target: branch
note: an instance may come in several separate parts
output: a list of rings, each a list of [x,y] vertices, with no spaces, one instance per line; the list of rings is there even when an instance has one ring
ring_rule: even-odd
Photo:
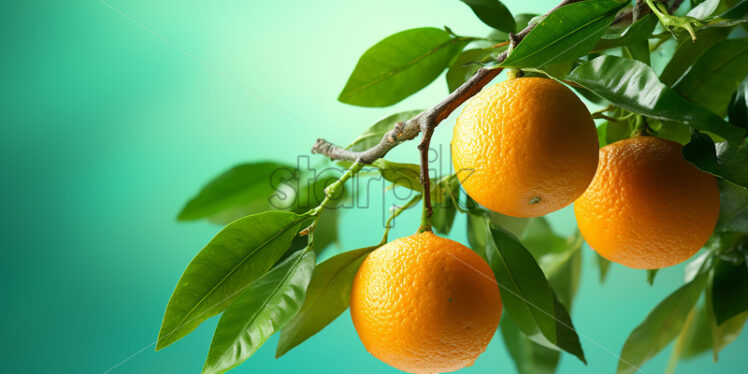
[[[428,175],[428,152],[432,135],[436,127],[456,109],[467,100],[479,92],[501,72],[503,68],[480,68],[474,75],[435,106],[406,121],[397,123],[394,128],[386,133],[378,144],[364,151],[351,151],[335,145],[324,139],[317,139],[310,152],[324,155],[332,159],[354,162],[358,161],[364,164],[370,164],[383,157],[392,149],[403,142],[414,139],[422,131],[423,136],[418,148],[420,152],[421,170],[420,180],[423,186],[424,201],[427,217],[432,214],[430,190],[430,179]],[[510,40],[514,46],[530,33],[536,25],[532,24],[515,34],[510,34]],[[581,0],[564,0],[550,11],[545,16],[565,5],[580,1]],[[503,62],[508,56],[508,52],[504,51],[495,59],[499,63]]]

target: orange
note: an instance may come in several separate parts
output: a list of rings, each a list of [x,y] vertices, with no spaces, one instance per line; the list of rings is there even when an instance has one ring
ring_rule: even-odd
[[[688,259],[704,245],[710,236],[718,220],[720,201],[716,178],[699,170],[683,158],[681,144],[655,137],[641,136],[611,144],[600,149],[600,162],[594,179],[584,194],[575,202],[574,207],[579,229],[590,247],[609,260],[632,268],[645,269],[655,269],[675,265]]]
[[[506,215],[521,217],[541,216],[567,206],[582,194],[594,175],[598,159],[598,140],[595,125],[586,107],[572,91],[556,81],[542,78],[519,78],[506,81],[485,89],[471,99],[458,119],[453,132],[452,145],[453,166],[464,189],[470,197],[487,208]]]
[[[476,253],[457,242],[437,236],[431,232],[424,232],[390,242],[375,250],[364,260],[355,277],[352,288],[350,307],[352,319],[358,335],[368,351],[382,361],[398,369],[413,373],[437,373],[454,371],[471,365],[485,349],[497,329],[502,308],[498,286],[489,265]]]

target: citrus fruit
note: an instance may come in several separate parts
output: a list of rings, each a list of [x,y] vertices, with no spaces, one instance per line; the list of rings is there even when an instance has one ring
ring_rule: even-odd
[[[684,159],[682,155],[682,145],[668,140],[647,136],[640,136],[611,144],[600,149],[600,162],[594,179],[586,191],[574,204],[574,208],[579,228],[587,243],[602,256],[609,260],[632,268],[655,269],[675,265],[688,259],[704,245],[710,236],[718,219],[720,202],[718,185],[715,177],[701,171]]]
[[[502,308],[498,286],[489,265],[476,253],[457,242],[437,236],[431,232],[424,232],[390,242],[375,250],[364,260],[355,277],[352,288],[350,307],[352,319],[357,332],[366,349],[377,358],[395,368],[412,373],[430,373],[449,372],[471,365],[485,349],[497,329]]]
[[[595,125],[586,107],[572,91],[553,80],[541,78],[518,78],[499,83],[482,91],[469,101],[454,127],[452,142],[453,167],[468,195],[480,204],[494,211],[516,217],[541,216],[567,206],[582,194],[594,175],[598,159],[598,140]]]

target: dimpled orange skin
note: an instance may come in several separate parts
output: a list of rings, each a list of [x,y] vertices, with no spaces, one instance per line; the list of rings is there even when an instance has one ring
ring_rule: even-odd
[[[482,91],[469,101],[454,127],[452,145],[453,166],[467,194],[476,201],[487,208],[506,215],[521,217],[541,216],[567,206],[582,194],[594,176],[598,159],[598,140],[595,125],[586,107],[572,91],[556,81],[542,78],[518,78],[499,83]]]
[[[694,255],[706,242],[712,233],[718,219],[720,202],[718,185],[715,177],[701,171],[684,159],[681,152],[683,147],[678,143],[655,137],[641,136],[611,144],[600,149],[600,161],[597,173],[586,192],[574,203],[575,214],[580,231],[588,244],[602,256],[611,261],[636,269],[656,269],[679,264]]]
[[[438,373],[454,371],[471,365],[486,348],[498,327],[502,306],[498,287],[491,269],[481,257],[468,248],[454,241],[426,232],[395,240],[377,249],[365,259],[354,278],[350,306],[353,323],[362,342],[368,351],[383,362],[400,370],[413,373]]]

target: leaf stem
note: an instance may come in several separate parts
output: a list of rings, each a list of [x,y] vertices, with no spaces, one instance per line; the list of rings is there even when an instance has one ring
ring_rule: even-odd
[[[359,161],[355,161],[340,178],[325,188],[325,197],[321,203],[316,207],[309,210],[305,215],[314,217],[313,222],[299,233],[300,236],[309,235],[308,246],[311,249],[314,238],[314,231],[319,221],[322,212],[332,201],[341,190],[346,182],[353,177],[363,168],[364,164]]]
[[[388,235],[390,231],[393,226],[391,224],[393,220],[403,212],[408,209],[415,205],[422,197],[422,195],[418,194],[409,201],[404,205],[396,208],[386,222],[383,237],[379,245],[382,245],[388,242]]]

